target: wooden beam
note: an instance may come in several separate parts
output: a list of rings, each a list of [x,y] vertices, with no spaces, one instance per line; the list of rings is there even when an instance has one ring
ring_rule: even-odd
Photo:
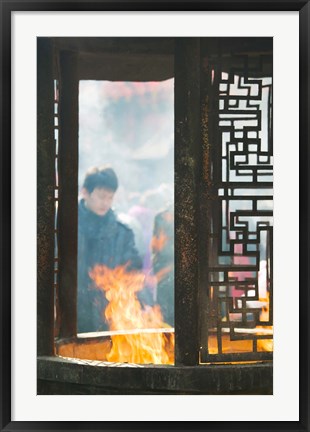
[[[273,373],[272,362],[266,362],[257,364],[209,365],[204,365],[193,367],[185,367],[154,365],[142,365],[136,366],[127,364],[108,366],[106,362],[72,359],[42,357],[38,359],[38,394],[166,394],[207,394],[212,395],[245,394],[272,394],[273,388]]]

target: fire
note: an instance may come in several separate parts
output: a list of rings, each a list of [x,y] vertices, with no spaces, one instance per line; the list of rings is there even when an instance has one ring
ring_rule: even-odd
[[[230,340],[230,330],[231,332],[229,321],[226,327],[223,325],[221,337],[222,341],[222,353],[226,354],[231,353],[251,352],[253,349],[253,342],[251,339],[247,339],[247,335],[253,334],[253,335],[266,337],[266,339],[257,339],[257,352],[273,352],[273,341],[272,337],[273,333],[273,326],[269,325],[270,317],[270,293],[266,290],[259,290],[259,298],[258,302],[252,301],[247,302],[247,307],[249,312],[251,311],[251,307],[257,309],[258,305],[253,303],[259,303],[261,308],[259,315],[259,323],[253,328],[234,327],[234,333],[242,335],[239,340]],[[209,354],[219,354],[218,339],[218,335],[214,332],[209,334],[208,345]],[[241,320],[241,313],[230,313],[229,316],[231,323],[237,322]],[[224,324],[227,320],[225,316],[222,320]],[[213,289],[211,289],[211,299],[213,296]]]
[[[269,292],[267,289],[268,282],[267,277],[267,261],[263,260],[260,263],[260,268],[258,274],[258,294],[261,310],[259,316],[259,320],[261,324],[256,326],[254,332],[258,335],[265,335],[269,337],[266,339],[257,339],[257,347],[258,351],[273,352],[273,339],[271,338],[273,329],[272,325],[267,325],[270,319],[269,317],[270,313],[270,297]],[[229,272],[229,277],[239,281],[253,278],[253,275],[249,272],[244,271],[242,272]],[[234,260],[234,264],[248,265],[249,263],[248,258],[244,256],[238,255]],[[244,296],[244,292],[236,287],[232,287],[232,292],[231,290],[232,297],[239,299]],[[250,312],[251,307],[255,308],[258,306],[253,304],[257,301],[253,302],[249,300],[247,306]],[[235,245],[236,252],[241,253],[240,245]],[[234,314],[230,314],[233,320]],[[238,332],[238,328],[234,331]],[[240,332],[245,330],[240,329]]]
[[[98,287],[103,290],[109,303],[105,310],[105,316],[108,322],[111,331],[118,331],[119,334],[112,334],[112,348],[110,352],[107,356],[107,360],[113,362],[123,362],[143,364],[173,364],[174,360],[174,336],[172,332],[165,334],[163,328],[169,326],[164,323],[159,305],[143,308],[137,298],[137,293],[144,288],[145,275],[141,272],[135,271],[128,271],[126,266],[120,266],[114,269],[98,265],[91,271],[90,275]]]
[[[262,308],[262,310],[260,314],[260,321],[263,322],[268,322],[270,318],[269,315],[270,296],[268,291],[266,298],[260,298],[260,301],[264,302],[265,304]],[[258,351],[269,351],[269,352],[273,351],[273,339],[259,339],[257,342]],[[272,333],[273,327],[271,326],[257,326],[258,329],[265,329],[266,331],[270,330]]]

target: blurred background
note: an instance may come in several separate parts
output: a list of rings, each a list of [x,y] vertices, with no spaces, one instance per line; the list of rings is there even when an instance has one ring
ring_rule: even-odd
[[[143,260],[143,270],[148,274],[153,272],[152,253],[152,240],[156,215],[168,209],[171,221],[168,225],[169,245],[169,254],[165,252],[159,267],[164,267],[174,261],[174,230],[173,226],[174,198],[174,78],[160,82],[121,82],[99,81],[80,81],[79,92],[79,190],[81,189],[86,171],[92,166],[109,165],[115,170],[119,180],[119,187],[115,195],[113,206],[119,220],[131,227],[134,233],[136,246]],[[155,280],[148,286],[155,301],[156,285]],[[170,285],[175,284],[171,278]]]
[[[85,173],[90,167],[108,164],[114,168],[119,178],[119,189],[115,197],[114,206],[117,212],[126,213],[134,205],[143,201],[159,210],[173,202],[174,176],[174,79],[161,82],[121,82],[99,81],[80,81],[79,94],[79,186],[81,187]]]

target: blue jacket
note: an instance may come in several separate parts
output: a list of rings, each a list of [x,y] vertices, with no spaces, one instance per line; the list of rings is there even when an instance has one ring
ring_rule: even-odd
[[[135,246],[134,235],[131,229],[117,220],[114,212],[110,209],[107,214],[103,216],[99,216],[87,209],[83,200],[79,202],[78,215],[78,320],[78,332],[89,332],[109,329],[104,317],[104,310],[107,304],[104,293],[94,285],[94,283],[89,276],[89,271],[97,264],[103,264],[112,268],[129,263],[128,269],[142,269],[142,263]]]

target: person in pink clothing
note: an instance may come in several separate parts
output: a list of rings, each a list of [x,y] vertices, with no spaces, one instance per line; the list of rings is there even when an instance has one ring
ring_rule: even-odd
[[[248,256],[244,255],[242,250],[244,245],[238,243],[234,245],[234,250],[235,254],[233,258],[233,265],[238,266],[246,267],[247,266],[251,266],[250,258]],[[253,279],[255,275],[253,271],[249,270],[244,271],[229,271],[229,278],[235,278],[239,282],[245,281],[249,279]],[[233,298],[237,298],[245,295],[245,291],[242,289],[238,289],[238,286],[232,286],[230,290],[230,294]]]

